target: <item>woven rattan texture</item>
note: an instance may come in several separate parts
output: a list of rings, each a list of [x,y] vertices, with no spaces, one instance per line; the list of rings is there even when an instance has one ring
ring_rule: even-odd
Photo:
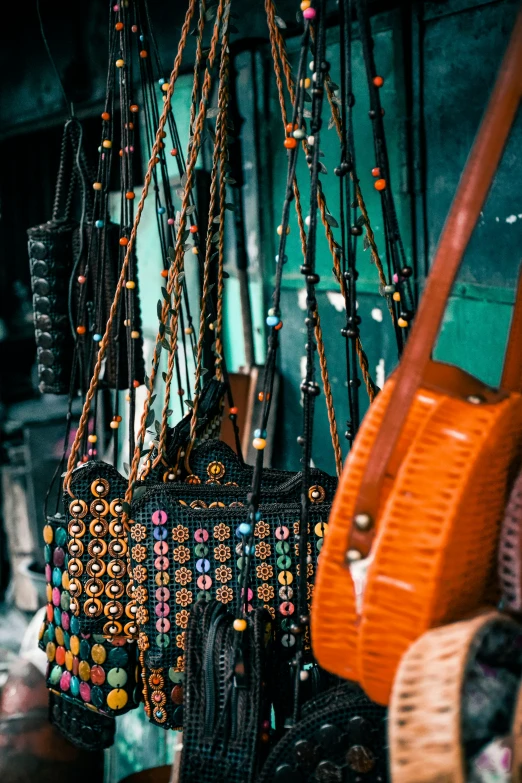
[[[373,703],[354,685],[346,683],[321,695],[304,706],[302,719],[287,732],[271,752],[256,783],[345,783],[353,781],[367,781],[371,783],[383,783],[388,780],[386,749],[386,710]]]
[[[411,643],[430,627],[460,619],[484,604],[498,544],[499,527],[514,464],[519,456],[522,427],[522,398],[515,394],[494,404],[478,405],[425,388],[419,391],[390,467],[390,480],[385,488],[364,595],[360,625],[356,626],[353,583],[342,564],[354,504],[369,450],[386,408],[389,382],[366,418],[361,435],[351,455],[345,481],[333,506],[329,535],[318,576],[317,604],[311,621],[315,652],[324,667],[359,681],[368,695],[379,703],[387,704],[398,661]],[[349,655],[356,665],[339,663],[334,652],[344,662]]]
[[[30,263],[35,331],[37,350],[39,388],[42,393],[67,394],[69,391],[74,345],[69,319],[68,300],[68,286],[73,264],[73,235],[77,224],[67,221],[51,221],[28,230],[28,248]]]
[[[60,698],[50,691],[49,696],[49,721],[65,738],[75,746],[88,751],[96,751],[111,747],[114,743],[115,727],[115,719],[85,708],[64,697]]]
[[[513,486],[505,512],[501,527],[501,531],[498,555],[498,562],[499,580],[506,607],[514,611],[520,612],[522,608],[522,476],[520,472]]]
[[[138,607],[136,618],[140,628],[140,648],[148,647],[144,653],[145,670],[161,667],[176,682],[181,682],[184,665],[185,630],[188,622],[189,611],[196,600],[215,598],[226,606],[237,600],[238,582],[243,565],[239,524],[247,522],[246,489],[238,487],[161,485],[152,488],[133,505],[133,517],[129,541],[135,588],[134,595]],[[300,489],[300,477],[295,477],[285,485],[264,490],[262,499],[274,501],[260,506],[261,516],[254,529],[254,555],[252,559],[248,597],[251,606],[264,606],[275,620],[277,655],[282,660],[291,659],[296,638],[290,629],[295,608],[295,582],[298,575],[298,542],[300,507],[297,501]],[[312,593],[315,568],[325,535],[330,507],[325,490],[321,485],[313,485],[310,490],[320,494],[310,507],[308,582],[308,599]],[[174,715],[176,706],[168,699],[160,723],[167,726],[180,725]]]
[[[47,616],[40,633],[40,647],[47,653],[48,663],[46,677],[48,686],[53,693],[66,699],[72,703],[110,715],[122,714],[135,706],[136,672],[136,645],[126,643],[124,639],[115,639],[112,643],[96,633],[87,633],[81,629],[78,617],[72,612],[67,568],[71,558],[67,551],[68,531],[64,518],[50,518],[44,529],[47,591]]]
[[[462,706],[466,675],[469,670],[472,656],[476,655],[486,634],[500,623],[510,627],[520,640],[520,629],[517,624],[495,612],[490,612],[470,620],[452,624],[427,632],[414,643],[404,656],[398,669],[391,696],[389,720],[390,759],[392,779],[405,783],[433,783],[443,781],[450,783],[465,783],[466,777],[463,728],[465,733],[473,735],[474,727]]]
[[[257,609],[250,614],[248,629],[240,634],[232,628],[234,615],[226,611],[225,607],[217,602],[197,603],[192,611],[187,632],[187,686],[184,697],[184,722],[180,783],[200,783],[204,780],[210,783],[252,783],[260,755],[258,751],[264,721],[269,722],[270,708],[266,694],[269,677],[271,644],[271,621],[266,611]]]

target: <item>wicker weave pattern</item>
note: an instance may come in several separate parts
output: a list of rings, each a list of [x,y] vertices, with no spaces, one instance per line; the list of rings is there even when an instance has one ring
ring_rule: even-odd
[[[522,611],[522,565],[521,561],[522,509],[522,473],[520,473],[514,483],[502,522],[498,561],[499,579],[503,596],[506,606],[515,611]]]
[[[420,637],[409,649],[399,665],[391,696],[389,718],[390,761],[393,780],[399,783],[465,783],[466,777],[461,741],[461,696],[465,672],[470,650],[478,635],[494,622],[516,623],[494,612],[489,612],[465,622],[460,622],[432,630]]]

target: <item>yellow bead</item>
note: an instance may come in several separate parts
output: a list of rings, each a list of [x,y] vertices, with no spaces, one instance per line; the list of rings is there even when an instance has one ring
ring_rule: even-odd
[[[65,654],[65,664],[68,671],[71,671],[73,666],[73,655],[71,651],[67,650]]]
[[[102,145],[104,148],[108,149],[112,148],[112,141],[111,141],[107,139],[105,140],[103,140]]]
[[[280,237],[281,236],[283,232],[283,228],[281,224],[277,229],[277,233]],[[288,225],[286,229],[286,234],[288,235],[290,232],[290,228]]]
[[[80,642],[78,637],[76,636],[71,636],[70,641],[70,649],[73,654],[74,655],[78,655],[80,650]]]
[[[192,249],[192,253],[196,255],[199,253],[198,247],[197,246],[193,246]]]
[[[43,530],[43,534],[44,542],[47,544],[51,544],[53,540],[53,528],[49,525],[45,525],[44,529]]]
[[[254,449],[259,450],[263,450],[266,446],[266,440],[263,438],[254,438],[252,442],[252,445]]]
[[[81,661],[79,665],[79,675],[82,680],[87,681],[89,680],[90,676],[90,667],[87,661]]]
[[[307,10],[310,6],[311,4],[310,0],[303,0],[300,5],[300,9],[303,11]]]
[[[401,300],[401,296],[400,292],[396,291],[397,292],[394,292],[392,297],[394,301],[400,302],[399,301]]]
[[[398,322],[399,327],[404,328],[405,328],[409,325],[407,320],[406,320],[403,318],[399,317]]]
[[[116,60],[116,64],[115,62],[116,67],[121,68],[125,65],[125,64],[124,60],[120,58],[121,59]]]
[[[48,603],[51,603],[52,601],[52,586],[49,584],[47,584],[46,587],[46,596]]]
[[[122,689],[113,689],[107,696],[107,704],[111,710],[118,710],[122,709],[126,705],[128,698],[127,693]]]
[[[93,661],[98,664],[103,664],[106,658],[106,651],[102,644],[94,644],[91,651],[91,656]]]
[[[193,334],[193,330],[194,331],[192,327],[185,327],[184,332],[188,335]]]
[[[311,79],[309,78],[305,78],[304,81],[304,86],[306,89],[310,88],[311,84]]]
[[[125,327],[131,326],[130,325],[130,321],[129,319],[125,319],[124,322],[123,321]]]
[[[234,630],[241,632],[245,631],[247,627],[247,622],[245,619],[239,618],[234,620],[233,625]]]
[[[125,398],[127,402],[130,402],[131,398],[129,394],[127,394]]]
[[[135,330],[133,330],[132,332],[131,330],[131,335],[130,335],[132,339],[138,339],[140,336],[140,332]]]
[[[132,281],[126,281],[126,288],[129,289],[135,289],[136,285],[135,281],[130,280]]]
[[[110,424],[110,428],[114,429],[118,429],[119,427],[119,422],[117,421],[111,421]]]
[[[320,522],[315,525],[314,530],[315,534],[319,537],[322,537],[326,535],[328,527],[327,523]]]
[[[102,183],[98,182],[94,182],[93,185],[93,189],[97,191],[103,190],[102,189]]]
[[[93,434],[92,434],[88,436],[88,442],[92,443],[96,443],[97,441],[97,436]]]
[[[46,651],[47,659],[51,662],[54,660],[56,651],[56,647],[54,643],[53,642],[49,642],[46,647]]]
[[[164,83],[161,88],[164,92],[168,91],[169,87],[169,85],[168,83]]]
[[[294,578],[292,573],[288,571],[281,571],[278,575],[278,580],[280,584],[287,585],[292,583]]]
[[[55,631],[55,635],[56,641],[61,647],[64,643],[64,636],[63,631],[60,627],[56,627]]]
[[[62,575],[62,585],[63,589],[68,591],[70,586],[69,574],[66,570]]]

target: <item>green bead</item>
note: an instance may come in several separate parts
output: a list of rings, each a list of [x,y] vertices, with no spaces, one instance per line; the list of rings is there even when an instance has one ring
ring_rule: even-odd
[[[62,675],[62,667],[55,665],[52,669],[50,673],[49,680],[52,685],[57,685],[59,682]]]
[[[277,565],[281,570],[285,570],[290,568],[292,563],[290,556],[286,555],[281,555],[277,560]]]
[[[122,668],[113,668],[108,672],[107,677],[107,681],[110,686],[114,688],[120,688],[124,687],[127,681],[127,675],[126,671]]]
[[[323,545],[324,539],[325,538],[321,538],[316,541],[316,549],[319,551],[321,551]]]
[[[202,558],[206,556],[208,554],[209,550],[208,546],[205,545],[200,543],[195,546],[195,554],[198,558]]]
[[[170,642],[170,639],[168,635],[164,634],[158,634],[156,637],[156,642],[157,646],[161,648],[165,648],[169,646]]]
[[[55,540],[57,545],[63,547],[67,540],[67,530],[61,527],[57,527],[55,534]]]
[[[290,543],[287,541],[278,541],[275,546],[276,553],[279,554],[287,554],[290,550]]]
[[[173,683],[178,684],[182,683],[184,678],[184,673],[179,671],[176,671],[173,666],[169,670],[169,678]]]

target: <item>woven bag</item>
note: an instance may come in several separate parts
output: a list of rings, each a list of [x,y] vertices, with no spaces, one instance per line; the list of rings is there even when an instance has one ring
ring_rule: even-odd
[[[513,479],[518,471],[522,446],[522,349],[522,280],[519,287],[500,390],[492,389],[459,368],[432,361],[430,357],[451,288],[492,179],[520,99],[522,60],[522,14],[518,19],[491,101],[464,173],[437,251],[419,310],[401,362],[368,412],[345,466],[330,518],[329,531],[318,572],[312,617],[313,648],[318,661],[326,670],[359,682],[371,699],[387,705],[397,665],[407,648],[429,628],[463,618],[488,602],[497,550],[500,524]]]
[[[522,674],[522,627],[508,617],[495,612],[487,612],[472,619],[431,630],[418,639],[405,654],[398,669],[391,696],[389,718],[390,761],[392,780],[398,783],[465,783],[469,778],[473,758],[495,738],[513,734],[515,747],[512,782],[519,781],[520,737],[519,715],[520,706],[516,706]]]

